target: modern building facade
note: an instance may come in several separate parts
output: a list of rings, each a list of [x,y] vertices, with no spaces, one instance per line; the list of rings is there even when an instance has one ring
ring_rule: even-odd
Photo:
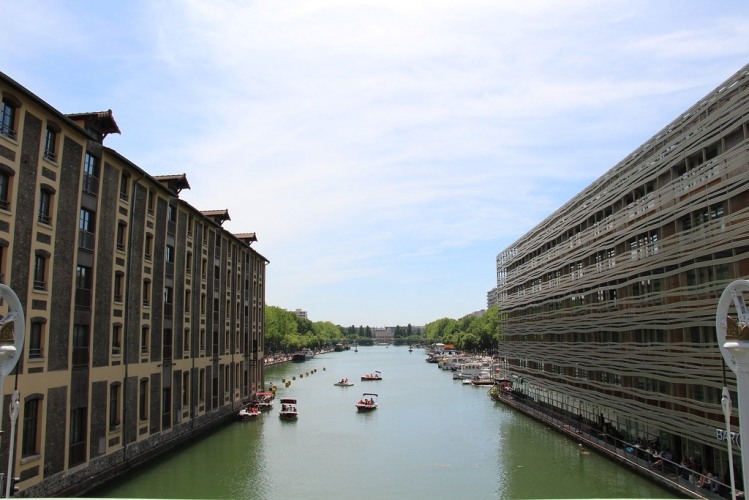
[[[631,443],[657,441],[662,450],[671,449],[675,461],[691,456],[706,469],[727,479],[729,470],[721,391],[726,383],[737,409],[736,379],[724,366],[715,333],[716,309],[721,293],[730,282],[749,277],[749,66],[746,66],[530,231],[496,256],[496,298],[502,314],[500,353],[504,369],[513,376],[516,389],[554,411],[565,412],[603,425]],[[738,433],[738,413],[734,409],[731,432]],[[737,466],[741,463],[738,447],[734,445]]]
[[[111,111],[64,115],[0,72],[0,277],[20,298],[26,317],[26,344],[14,372],[5,378],[3,407],[7,408],[14,388],[21,394],[15,444],[10,450],[11,433],[8,411],[3,412],[0,469],[10,460],[22,496],[72,495],[141,463],[145,459],[233,416],[241,402],[263,386],[263,364],[265,267],[269,262],[250,246],[256,239],[254,233],[232,235],[221,226],[228,218],[227,210],[200,211],[178,197],[189,185],[186,175],[153,176],[104,144],[107,134],[120,133]]]

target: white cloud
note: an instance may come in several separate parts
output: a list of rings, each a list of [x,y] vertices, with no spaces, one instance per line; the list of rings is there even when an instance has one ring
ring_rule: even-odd
[[[186,172],[193,188],[181,196],[199,209],[229,208],[232,219],[226,226],[235,232],[258,231],[257,249],[269,259],[268,302],[283,307],[308,309],[312,318],[348,324],[417,324],[450,315],[456,317],[484,307],[486,291],[494,285],[494,256],[609,168],[744,63],[749,8],[737,1],[723,5],[732,17],[722,17],[712,5],[616,1],[351,1],[334,0],[263,2],[187,0],[104,7],[93,1],[64,4],[45,1],[27,3],[31,19],[48,10],[51,26],[71,26],[57,44],[37,29],[28,57],[41,59],[63,47],[69,49],[68,72],[56,72],[54,84],[43,67],[28,68],[9,53],[9,66],[31,80],[23,83],[66,112],[112,107],[124,136],[108,138],[108,144],[153,174]],[[91,94],[80,92],[81,74]]]

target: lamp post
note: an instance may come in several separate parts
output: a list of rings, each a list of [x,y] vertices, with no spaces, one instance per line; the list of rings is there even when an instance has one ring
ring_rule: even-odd
[[[743,296],[743,292],[749,292],[749,280],[736,280],[729,284],[720,297],[716,313],[716,331],[719,348],[726,364],[736,375],[738,395],[749,389],[749,315]],[[738,405],[739,415],[740,445],[742,452],[742,473],[744,488],[749,487],[749,427],[742,433],[741,428],[744,423],[749,423],[749,397],[739,397]],[[724,387],[722,406],[728,427],[727,439],[730,443],[731,436],[730,429],[730,413],[732,406],[728,391]],[[733,468],[731,470],[732,494],[735,499],[735,485]],[[736,318],[730,317],[728,313],[731,305],[735,305]],[[732,452],[729,444],[729,459]]]
[[[4,393],[3,389],[5,377],[13,371],[17,363],[23,348],[25,337],[25,321],[24,314],[20,301],[11,288],[4,284],[0,284],[0,302],[5,301],[8,305],[8,311],[0,320],[0,399]],[[8,452],[8,477],[6,477],[6,497],[10,494],[7,485],[11,483],[11,478],[16,419],[18,412],[18,391],[15,391],[10,405],[11,413],[10,444]],[[0,426],[2,425],[3,405],[0,403]]]

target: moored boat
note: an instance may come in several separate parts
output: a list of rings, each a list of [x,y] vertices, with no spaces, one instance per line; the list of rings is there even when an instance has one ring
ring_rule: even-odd
[[[377,408],[377,404],[378,394],[374,393],[364,393],[362,397],[356,404],[357,410],[363,412],[374,410]]]
[[[268,410],[272,409],[275,396],[274,392],[258,392],[255,394],[255,398],[252,402],[252,405],[256,407],[260,410]]]
[[[239,420],[253,420],[257,418],[261,414],[257,406],[251,405],[244,405],[243,408],[239,410],[238,415]]]
[[[308,348],[306,348],[292,355],[292,361],[298,362],[302,362],[313,358],[315,355],[314,351]]]

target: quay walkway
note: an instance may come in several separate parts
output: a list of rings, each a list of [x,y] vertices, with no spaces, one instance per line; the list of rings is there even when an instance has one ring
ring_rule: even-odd
[[[522,394],[516,393],[510,390],[502,390],[498,385],[489,390],[492,398],[520,411],[529,416],[568,436],[587,448],[626,466],[680,496],[710,500],[722,500],[731,498],[730,484],[714,480],[717,491],[712,491],[711,486],[699,487],[700,481],[707,483],[698,471],[691,470],[678,463],[653,456],[636,444],[626,442],[601,430],[593,423],[584,421],[573,415],[560,413],[556,408],[540,404]],[[737,492],[737,497],[743,497],[743,492]]]

